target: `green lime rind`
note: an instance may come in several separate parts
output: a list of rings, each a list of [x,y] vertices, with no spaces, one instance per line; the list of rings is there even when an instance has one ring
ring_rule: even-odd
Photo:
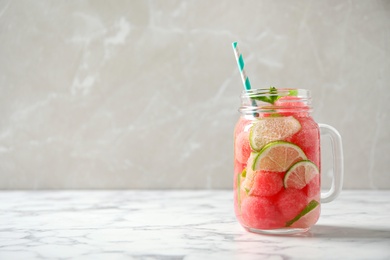
[[[258,150],[258,149],[254,142],[253,133],[253,125],[250,129],[249,136],[249,141],[250,147],[253,148],[251,149],[255,151]]]
[[[237,180],[237,190],[236,188],[237,196],[237,201],[239,210],[241,211],[241,191],[240,193],[241,187],[241,178],[245,178],[246,176],[246,168],[244,168],[242,172],[239,175],[238,173]]]
[[[247,162],[247,166],[245,174],[245,180],[242,181],[242,185],[241,185],[246,194],[249,194],[249,192],[253,184],[254,179],[257,174],[255,171],[253,171],[251,167],[253,163],[254,158],[258,155],[257,154],[256,152],[251,152]]]
[[[311,200],[308,205],[295,217],[291,220],[286,222],[286,227],[288,227],[295,223],[297,221],[304,216],[313,210],[317,207],[319,206],[319,202],[315,200]]]
[[[247,172],[245,167],[240,175],[245,178],[246,176],[246,174]]]
[[[279,113],[276,112],[276,110],[273,110],[271,114],[268,116],[272,118],[273,117],[283,117],[283,115]]]
[[[260,166],[258,165],[260,160],[259,160],[265,152],[269,149],[278,145],[288,146],[293,148],[298,151],[301,157],[303,158],[307,158],[305,154],[302,149],[298,146],[292,143],[285,141],[274,141],[267,144],[258,152],[253,161],[251,168],[255,171],[260,169]]]
[[[256,123],[257,125],[260,121],[264,119],[259,119],[259,121],[253,124],[250,129],[249,134],[249,142],[250,146],[253,151],[259,151],[265,146],[260,146],[260,147],[257,145],[255,140],[257,135],[257,134],[253,133],[255,132]],[[265,139],[264,142],[266,141]]]
[[[287,183],[290,176],[294,171],[294,170],[302,164],[309,164],[315,168],[318,175],[319,173],[319,169],[316,164],[309,160],[301,160],[292,165],[287,171],[284,177],[283,182],[284,188],[288,188],[288,184]]]

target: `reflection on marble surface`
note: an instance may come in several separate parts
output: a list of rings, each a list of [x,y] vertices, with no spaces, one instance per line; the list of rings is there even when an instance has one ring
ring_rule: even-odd
[[[305,234],[297,236],[270,236],[248,233],[236,222],[233,211],[232,191],[72,191],[0,192],[0,259],[125,259],[308,259],[390,259],[390,225],[388,220],[390,216],[390,191],[356,191],[343,191],[339,199],[331,203],[322,205],[322,214],[318,224]]]
[[[0,189],[114,188],[232,188],[233,149],[232,132],[238,115],[239,95],[242,87],[230,43],[237,40],[246,59],[247,71],[254,87],[296,87],[309,89],[313,92],[316,121],[336,126],[344,138],[346,167],[345,188],[390,188],[389,165],[386,155],[390,154],[390,122],[388,113],[390,109],[388,85],[390,81],[390,6],[388,1],[375,0],[371,1],[333,2],[293,1],[228,1],[216,4],[209,1],[88,1],[20,1],[2,0],[0,6]],[[324,177],[332,169],[324,163]]]

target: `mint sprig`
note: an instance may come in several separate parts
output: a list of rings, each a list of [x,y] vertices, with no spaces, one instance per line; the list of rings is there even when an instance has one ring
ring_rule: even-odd
[[[278,95],[278,91],[277,88],[271,86],[269,92],[269,96],[262,96],[252,95],[251,98],[252,99],[261,101],[272,104],[273,105],[281,96]],[[296,96],[298,95],[298,91],[294,89],[295,90],[289,90],[289,92],[288,96]]]

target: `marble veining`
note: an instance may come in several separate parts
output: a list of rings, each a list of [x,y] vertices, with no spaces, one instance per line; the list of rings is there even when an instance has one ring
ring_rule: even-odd
[[[248,233],[236,222],[233,211],[232,192],[224,190],[214,191],[165,190],[155,191],[130,190],[130,191],[0,191],[0,259],[126,259],[296,259],[390,259],[390,200],[390,191],[375,191],[359,190],[343,191],[338,199],[333,202],[322,205],[322,214],[318,223],[307,233],[297,236],[270,236]]]

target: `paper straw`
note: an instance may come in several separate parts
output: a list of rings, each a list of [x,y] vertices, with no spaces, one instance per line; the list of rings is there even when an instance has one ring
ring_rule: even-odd
[[[232,44],[236,59],[240,72],[240,73],[244,87],[247,92],[250,90],[251,90],[251,85],[249,79],[246,74],[245,71],[245,66],[242,54],[240,54],[237,44],[237,42],[233,42]],[[257,107],[257,104],[255,100],[253,98],[251,101],[253,107]],[[254,114],[253,112],[253,116],[257,117],[259,114],[255,112]]]
[[[240,54],[237,44],[237,42],[233,42],[232,44],[236,59],[240,72],[241,77],[245,90],[247,91],[251,89],[251,85],[249,79],[246,74],[245,71],[245,66],[242,54]]]

